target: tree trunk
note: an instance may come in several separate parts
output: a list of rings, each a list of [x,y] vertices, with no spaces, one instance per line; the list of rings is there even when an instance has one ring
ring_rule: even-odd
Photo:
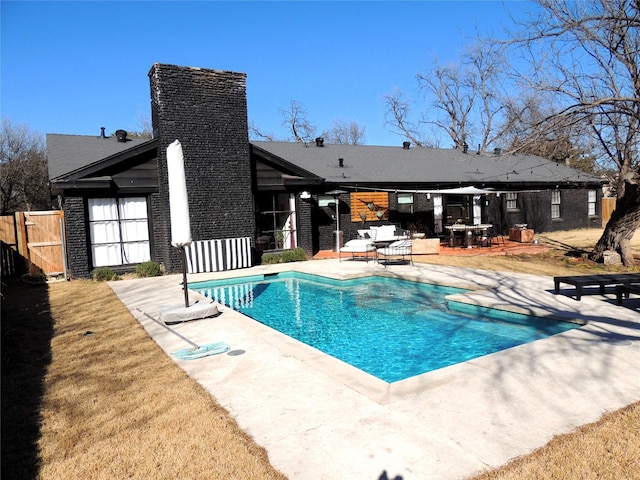
[[[608,250],[614,250],[620,254],[624,266],[629,267],[634,265],[634,259],[630,246],[630,242],[636,231],[640,226],[640,185],[633,183],[626,183],[623,196],[618,198],[615,209],[593,251],[589,258],[594,261],[600,261],[603,257],[604,252]]]

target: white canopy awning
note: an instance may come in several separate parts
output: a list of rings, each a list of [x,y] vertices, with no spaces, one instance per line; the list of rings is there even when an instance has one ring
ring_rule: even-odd
[[[472,186],[464,186],[466,187],[461,187],[446,189],[395,189],[373,188],[369,188],[357,187],[357,190],[367,190],[383,192],[410,193],[451,194],[472,195],[491,194],[500,193],[501,191],[493,189],[483,189]]]
[[[463,187],[447,189],[425,190],[419,190],[418,193],[430,193],[451,194],[474,195],[497,193],[497,191],[493,189],[483,189],[472,186],[466,186],[468,187]]]

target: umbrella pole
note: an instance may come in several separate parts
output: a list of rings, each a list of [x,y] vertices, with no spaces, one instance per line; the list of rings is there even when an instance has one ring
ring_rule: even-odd
[[[187,276],[187,267],[186,250],[183,245],[181,248],[182,253],[183,273],[183,285],[185,305],[185,309],[189,307],[188,289]]]

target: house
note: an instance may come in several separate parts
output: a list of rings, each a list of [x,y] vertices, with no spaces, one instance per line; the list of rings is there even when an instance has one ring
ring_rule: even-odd
[[[437,235],[447,223],[492,223],[503,229],[523,222],[540,232],[600,225],[601,179],[532,155],[505,155],[499,150],[489,153],[450,149],[412,148],[408,141],[396,147],[332,145],[319,138],[309,143],[248,141],[246,74],[154,63],[149,73],[154,139],[129,139],[122,129],[113,135],[86,136],[47,134],[47,146],[51,187],[65,213],[66,243],[69,269],[75,278],[88,278],[94,269],[103,266],[125,271],[146,260],[154,259],[171,272],[182,271],[181,251],[171,246],[166,149],[177,138],[183,146],[193,244],[189,250],[189,271],[213,271],[247,267],[257,262],[264,251],[301,247],[309,254],[333,247],[339,238],[350,239],[363,225],[394,223],[403,228]]]

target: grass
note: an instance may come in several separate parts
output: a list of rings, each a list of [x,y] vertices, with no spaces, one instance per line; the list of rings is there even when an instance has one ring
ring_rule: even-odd
[[[98,479],[129,478],[137,479],[214,478],[239,479],[285,479],[270,465],[267,453],[239,428],[232,416],[160,350],[105,283],[83,281],[54,283],[43,286],[32,286],[9,280],[2,290],[2,473],[2,479],[50,479],[69,478]],[[559,436],[540,449],[501,468],[478,476],[475,480],[539,478],[570,479],[640,479],[640,401],[566,435]],[[430,262],[550,275],[586,273],[606,268],[570,254],[594,244],[599,232],[591,230],[548,239],[556,249],[542,256],[504,257],[429,257]],[[622,267],[605,267],[619,271]]]
[[[151,339],[104,282],[78,281],[33,287],[14,281],[3,287],[2,323],[2,479],[9,479],[174,479],[178,478],[279,479],[285,478],[270,465],[266,452],[238,427],[233,418],[202,388],[170,360]]]

